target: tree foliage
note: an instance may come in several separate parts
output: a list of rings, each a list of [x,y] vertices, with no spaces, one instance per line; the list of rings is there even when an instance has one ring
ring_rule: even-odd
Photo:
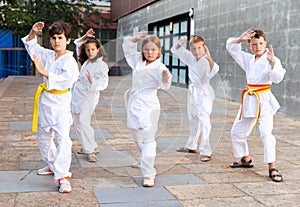
[[[95,8],[91,1],[87,0],[76,1],[74,0],[10,0],[2,1],[5,5],[0,7],[0,28],[7,28],[12,30],[16,34],[26,34],[33,24],[38,21],[42,21],[46,23],[46,27],[50,25],[56,21],[64,21],[70,23],[73,27],[74,36],[81,33],[87,29],[91,23],[94,25],[99,25],[100,21],[107,22],[107,19],[100,15],[101,11]]]
[[[16,33],[20,33],[24,32],[24,28],[28,28],[32,23],[33,15],[29,13],[28,13],[27,9],[23,6],[22,6],[18,0],[14,0],[12,1],[3,1],[4,5],[0,7],[0,28],[9,29],[13,30],[15,34]]]

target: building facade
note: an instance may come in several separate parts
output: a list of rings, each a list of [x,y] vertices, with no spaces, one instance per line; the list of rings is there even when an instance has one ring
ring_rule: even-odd
[[[125,69],[124,58],[121,45],[123,37],[134,34],[143,29],[156,34],[160,37],[164,46],[164,53],[162,60],[168,67],[174,76],[173,85],[188,86],[187,67],[170,54],[169,50],[181,35],[186,35],[189,37],[194,34],[200,35],[204,38],[212,56],[219,65],[220,69],[219,73],[211,82],[218,97],[226,98],[240,103],[241,92],[246,83],[244,71],[236,64],[225,49],[225,45],[227,38],[240,35],[244,31],[250,28],[257,28],[261,29],[266,33],[268,44],[272,44],[276,56],[280,58],[284,67],[287,71],[284,80],[279,84],[272,84],[272,90],[280,103],[281,107],[280,111],[296,118],[300,120],[300,93],[298,89],[300,85],[300,74],[299,70],[300,58],[300,41],[299,37],[300,29],[300,1],[296,0],[267,0],[263,1],[257,0],[250,1],[244,0],[219,0],[215,1],[207,0],[160,0],[156,1],[146,0],[141,0],[137,1],[131,0],[111,0],[113,20],[118,22],[116,59]],[[247,46],[243,44],[243,48],[247,51]]]

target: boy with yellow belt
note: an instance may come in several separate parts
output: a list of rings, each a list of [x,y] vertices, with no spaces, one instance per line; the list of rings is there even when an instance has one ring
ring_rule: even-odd
[[[63,193],[67,193],[71,191],[70,178],[72,174],[69,170],[71,164],[72,142],[69,136],[70,126],[72,123],[72,118],[70,110],[71,96],[70,89],[78,78],[79,72],[77,63],[73,56],[73,52],[68,51],[66,48],[71,40],[71,28],[66,22],[56,22],[51,25],[49,29],[50,42],[53,50],[47,49],[38,44],[36,35],[44,28],[44,22],[38,22],[33,25],[29,34],[22,39],[28,53],[35,64],[37,72],[43,76],[44,83],[39,86],[36,91],[35,102],[32,131],[37,133],[37,138],[38,144],[42,158],[47,163],[46,167],[38,170],[36,174],[43,175],[54,174],[54,180],[58,182],[59,188],[59,192]],[[56,136],[57,146],[54,141],[54,136]]]

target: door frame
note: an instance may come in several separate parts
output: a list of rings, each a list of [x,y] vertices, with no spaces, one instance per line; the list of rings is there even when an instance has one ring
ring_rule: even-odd
[[[175,39],[176,36],[179,36],[176,40],[182,36],[186,35],[188,37],[190,36],[191,26],[191,19],[188,12],[183,14],[182,14],[166,19],[148,24],[148,30],[150,34],[156,34],[161,40],[163,44],[166,37],[170,40],[169,43],[169,48],[165,49],[165,47],[163,47],[162,56],[162,61],[169,69],[172,74],[172,70],[178,69],[177,70],[177,80],[172,82],[173,85],[176,85],[182,87],[188,87],[189,82],[188,73],[188,67],[184,64],[177,58],[173,58],[173,55],[172,55],[170,50],[173,45],[176,44]],[[159,30],[160,26],[165,28],[167,27],[171,30],[167,32],[164,29],[164,35],[160,36]],[[173,27],[175,23],[179,23],[179,33],[177,34],[173,34],[174,29]],[[184,22],[187,21],[187,27],[185,32],[181,32],[181,22]],[[185,78],[184,83],[180,82],[180,72],[183,72],[181,71],[185,71]],[[174,61],[178,62],[174,64]]]

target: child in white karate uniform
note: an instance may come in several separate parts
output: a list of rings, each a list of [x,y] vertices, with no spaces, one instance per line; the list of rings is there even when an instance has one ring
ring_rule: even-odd
[[[99,101],[100,95],[100,91],[106,89],[108,85],[108,73],[109,69],[107,64],[103,61],[103,57],[106,55],[102,45],[94,36],[94,32],[91,27],[84,36],[75,40],[76,49],[79,60],[82,65],[79,78],[73,87],[71,107],[76,133],[82,145],[82,149],[78,153],[87,154],[87,161],[96,163],[97,159],[98,146],[95,140],[95,135],[93,127],[91,125],[91,118]]]
[[[159,38],[154,35],[150,35],[146,36],[146,32],[143,30],[135,37],[128,36],[124,38],[123,49],[126,60],[132,69],[132,86],[127,106],[127,125],[130,129],[133,138],[137,146],[141,153],[140,158],[140,165],[142,174],[144,178],[143,186],[150,187],[154,185],[156,171],[154,167],[154,163],[156,155],[156,143],[155,138],[157,130],[160,112],[160,104],[157,95],[157,89],[166,89],[170,88],[172,77],[165,65],[160,62],[161,50],[161,44]],[[142,43],[141,52],[137,52],[137,42],[143,39]]]
[[[189,43],[190,51],[184,48],[183,46],[187,41],[187,37],[185,36],[180,39],[176,45],[171,48],[171,52],[189,67],[189,78],[191,82],[188,93],[188,111],[190,134],[185,146],[176,150],[179,152],[195,153],[198,145],[198,139],[201,133],[201,141],[199,145],[200,160],[204,162],[209,161],[212,153],[212,150],[210,144],[210,137],[211,125],[210,118],[212,110],[212,106],[215,95],[209,81],[216,75],[219,70],[219,66],[215,63],[211,57],[208,49],[205,44],[204,39],[200,36],[196,35],[191,38]]]
[[[57,22],[52,24],[49,29],[50,42],[53,50],[44,48],[37,43],[37,33],[42,31],[44,24],[43,22],[38,22],[33,25],[29,34],[25,37],[22,40],[31,58],[35,64],[37,72],[43,76],[44,83],[38,87],[35,98],[35,108],[32,128],[34,132],[37,130],[37,139],[41,155],[43,159],[49,166],[37,171],[37,174],[41,175],[54,174],[54,179],[58,181],[59,187],[59,192],[63,193],[67,193],[71,191],[71,186],[69,180],[72,174],[69,170],[71,164],[72,142],[69,136],[70,126],[72,123],[72,117],[70,109],[71,98],[71,94],[70,90],[77,79],[79,74],[78,65],[73,56],[73,52],[66,50],[67,45],[71,40],[71,28],[67,23],[61,22]],[[56,136],[58,146],[55,145],[54,136]]]
[[[228,38],[226,46],[227,50],[233,58],[246,73],[247,85],[242,94],[242,105],[233,125],[231,132],[234,157],[241,158],[240,160],[232,163],[229,167],[236,168],[249,168],[253,167],[252,160],[250,156],[247,141],[247,137],[255,125],[257,124],[259,129],[261,138],[264,146],[264,162],[268,163],[269,173],[269,177],[276,182],[281,182],[283,179],[282,175],[279,173],[275,166],[276,154],[276,140],[272,133],[273,125],[273,117],[280,107],[278,102],[271,91],[270,86],[273,82],[277,83],[281,82],[284,77],[286,70],[282,67],[281,62],[274,54],[271,44],[267,50],[267,41],[264,32],[260,30],[249,29],[243,33],[237,38]],[[248,48],[254,53],[252,54],[242,51],[241,43],[248,40]]]

